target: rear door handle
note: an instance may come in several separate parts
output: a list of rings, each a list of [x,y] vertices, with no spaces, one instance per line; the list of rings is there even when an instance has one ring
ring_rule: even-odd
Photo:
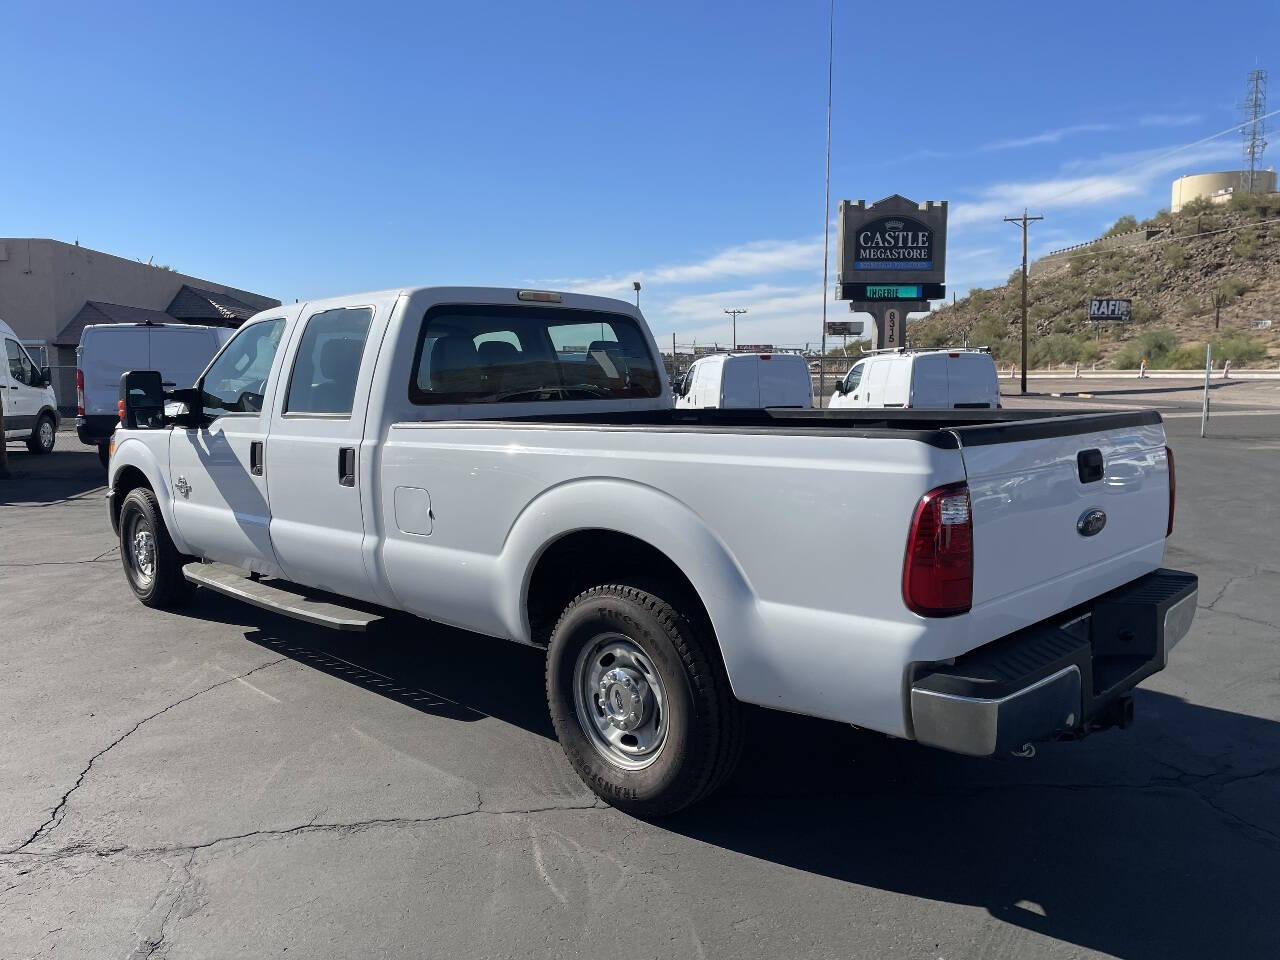
[[[250,449],[250,460],[251,474],[255,476],[263,476],[263,441],[252,441]]]
[[[343,447],[338,450],[338,472],[340,485],[351,487],[355,486],[356,452],[354,447]]]

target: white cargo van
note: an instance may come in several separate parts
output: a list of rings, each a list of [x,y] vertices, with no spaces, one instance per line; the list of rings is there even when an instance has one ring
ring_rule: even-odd
[[[873,354],[856,363],[836,388],[828,405],[832,408],[991,409],[1000,407],[997,372],[991,354],[985,350],[971,349],[913,351],[899,348],[893,351]]]
[[[675,401],[675,407],[694,408],[813,408],[812,382],[807,362],[802,356],[794,354],[731,353],[709,356],[695,361],[681,382]]]
[[[30,452],[43,454],[53,451],[59,419],[55,397],[51,386],[48,368],[40,368],[33,362],[13,330],[0,319],[0,337],[3,341],[5,361],[0,368],[0,396],[4,409],[4,440],[25,440]]]
[[[88,325],[83,330],[77,350],[77,433],[83,444],[96,445],[105,466],[110,437],[117,423],[121,374],[131,370],[158,370],[167,384],[181,388],[192,386],[212,358],[236,331],[224,328],[184,324],[133,323]]]

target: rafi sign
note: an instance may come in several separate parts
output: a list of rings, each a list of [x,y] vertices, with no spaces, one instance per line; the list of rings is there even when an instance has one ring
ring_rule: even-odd
[[[1102,321],[1106,320],[1127,321],[1131,318],[1131,300],[1123,298],[1092,298],[1090,301],[1089,316],[1090,321]]]
[[[908,270],[927,271],[933,269],[933,231],[918,220],[906,217],[884,217],[865,225],[856,232],[853,266],[855,270],[892,271]]]

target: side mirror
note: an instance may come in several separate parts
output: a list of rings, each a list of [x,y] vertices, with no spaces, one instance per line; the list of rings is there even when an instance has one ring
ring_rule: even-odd
[[[46,387],[51,384],[51,368],[47,366],[40,368],[40,379],[39,386]]]
[[[156,371],[129,371],[121,375],[119,411],[121,424],[126,429],[158,429],[165,426],[164,410],[165,398],[160,373]]]
[[[170,401],[167,411],[166,422],[186,428],[198,428],[204,425],[204,415],[201,391],[198,387],[178,390],[166,391],[165,398]]]

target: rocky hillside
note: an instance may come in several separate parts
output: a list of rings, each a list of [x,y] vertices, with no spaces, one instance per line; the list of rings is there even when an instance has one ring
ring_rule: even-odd
[[[1152,367],[1202,367],[1205,341],[1213,340],[1215,361],[1230,357],[1234,366],[1275,366],[1280,363],[1280,195],[1257,197],[1239,195],[1223,206],[1197,201],[1175,215],[1162,211],[1139,226],[1161,229],[1151,240],[1136,246],[1101,251],[1087,247],[1041,262],[1039,276],[1028,283],[1029,355],[1032,367],[1074,362],[1132,368],[1145,356]],[[1003,287],[971,291],[969,296],[910,326],[912,344],[922,346],[960,343],[966,334],[972,344],[989,344],[1001,363],[1017,361],[1020,349],[1020,276],[1016,271]],[[1133,321],[1122,332],[1114,323],[1099,331],[1087,318],[1090,297],[1124,297],[1133,299]],[[1140,225],[1126,216],[1112,229],[1123,230]],[[1272,320],[1271,329],[1251,329],[1251,320]]]

